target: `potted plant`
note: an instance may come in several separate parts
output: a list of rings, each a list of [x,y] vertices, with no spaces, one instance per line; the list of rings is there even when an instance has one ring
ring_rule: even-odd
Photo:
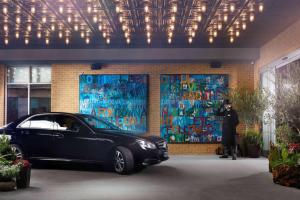
[[[20,171],[20,167],[18,164],[14,164],[14,160],[16,159],[16,155],[9,143],[9,139],[6,135],[1,135],[0,138],[0,190],[4,191],[16,189],[16,178],[18,175]]]
[[[260,156],[263,142],[262,136],[259,132],[252,130],[248,130],[245,134],[244,138],[247,149],[248,157],[253,158],[258,158]]]
[[[15,164],[20,166],[20,171],[18,175],[16,180],[17,186],[18,189],[22,189],[27,188],[30,186],[31,170],[31,164],[26,160],[17,160],[15,163]]]

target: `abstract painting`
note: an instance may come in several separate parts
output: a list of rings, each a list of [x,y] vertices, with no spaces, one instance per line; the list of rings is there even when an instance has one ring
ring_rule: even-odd
[[[145,133],[147,130],[147,111],[148,89],[148,75],[80,75],[79,97],[80,99],[79,107],[80,113],[89,114],[103,118],[117,126],[123,130],[127,130],[135,134]]]
[[[180,75],[161,75],[160,94],[161,136],[170,143],[220,143],[222,140],[222,118],[215,115],[215,114],[228,90],[228,75],[212,75],[196,74],[190,75],[182,74]]]

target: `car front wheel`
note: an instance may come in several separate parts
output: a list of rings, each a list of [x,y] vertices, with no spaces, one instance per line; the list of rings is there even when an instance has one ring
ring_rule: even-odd
[[[15,151],[17,159],[26,159],[24,157],[24,153],[19,145],[13,144],[11,146],[14,151]]]
[[[114,171],[120,174],[129,174],[133,172],[134,168],[134,160],[132,152],[128,149],[124,147],[117,147],[115,151],[114,158]]]

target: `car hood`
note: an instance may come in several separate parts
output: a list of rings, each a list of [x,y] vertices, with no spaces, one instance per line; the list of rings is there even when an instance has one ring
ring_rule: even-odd
[[[103,135],[103,133],[108,136],[115,137],[120,137],[126,139],[135,139],[133,140],[139,139],[143,139],[154,143],[164,141],[161,137],[155,136],[149,136],[137,135],[137,133],[129,131],[119,130],[106,130],[101,132]]]

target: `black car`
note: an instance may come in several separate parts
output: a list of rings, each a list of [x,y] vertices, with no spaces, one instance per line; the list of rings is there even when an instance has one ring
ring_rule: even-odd
[[[26,116],[25,116],[16,121],[4,126],[1,132],[11,135],[11,143],[20,157],[31,160],[62,161],[88,162],[93,163],[101,163],[112,167],[117,173],[124,174],[128,174],[139,168],[150,165],[157,164],[168,159],[168,150],[166,142],[162,138],[153,136],[145,137],[138,136],[128,132],[120,130],[119,128],[103,119],[90,115],[82,114],[60,113],[46,113]]]

